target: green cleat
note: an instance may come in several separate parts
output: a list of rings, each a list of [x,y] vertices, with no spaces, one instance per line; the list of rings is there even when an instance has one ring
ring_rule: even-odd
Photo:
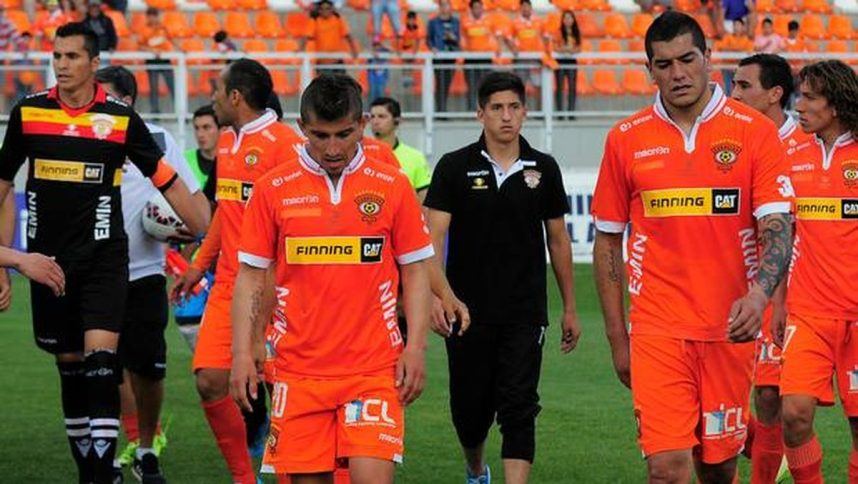
[[[139,441],[132,441],[134,442],[129,442],[116,459],[121,466],[128,466],[132,464],[136,456],[136,451],[139,446]]]

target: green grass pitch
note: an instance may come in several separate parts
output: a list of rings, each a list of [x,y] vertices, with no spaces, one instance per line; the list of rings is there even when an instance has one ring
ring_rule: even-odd
[[[591,265],[576,265],[578,307],[584,332],[578,348],[570,355],[560,355],[557,326],[559,301],[553,280],[550,275],[552,324],[549,329],[540,388],[543,410],[538,419],[537,456],[532,476],[533,483],[636,483],[645,482],[645,464],[636,445],[630,395],[614,376],[592,279]],[[34,346],[29,311],[29,290],[25,281],[18,276],[14,282],[14,303],[10,311],[0,315],[0,390],[0,481],[14,483],[76,483],[75,469],[68,451],[60,409],[58,377],[52,359]],[[199,405],[190,371],[190,353],[172,322],[168,329],[169,365],[164,413],[171,418],[168,447],[162,459],[165,474],[171,483],[229,483],[230,480]],[[408,409],[405,463],[398,470],[397,483],[462,483],[464,466],[450,420],[447,395],[446,358],[441,340],[433,334],[427,356],[428,384],[422,398]],[[846,422],[839,407],[819,409],[816,425],[825,449],[825,472],[829,483],[845,483],[850,439]],[[495,482],[503,482],[499,451],[499,434],[493,429],[487,447],[488,462],[494,470]],[[742,457],[741,468],[743,482],[748,482],[748,464]],[[133,477],[126,471],[126,482],[133,482]]]

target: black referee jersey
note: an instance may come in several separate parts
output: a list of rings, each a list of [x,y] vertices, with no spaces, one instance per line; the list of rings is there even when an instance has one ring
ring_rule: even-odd
[[[96,85],[95,97],[89,105],[79,108],[71,108],[61,103],[56,88],[29,96],[13,108],[0,154],[0,179],[11,182],[24,161],[29,160],[26,200],[28,212],[27,237],[29,250],[55,256],[63,261],[91,258],[98,247],[106,243],[125,241],[120,195],[122,166],[127,157],[163,191],[175,180],[175,174],[160,161],[163,155],[139,115],[129,106],[107,95],[100,85]]]

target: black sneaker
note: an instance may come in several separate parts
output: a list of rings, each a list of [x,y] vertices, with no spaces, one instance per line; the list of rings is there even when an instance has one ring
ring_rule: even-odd
[[[166,480],[161,472],[157,456],[152,453],[147,453],[140,459],[135,458],[132,467],[132,474],[143,484],[166,484]]]

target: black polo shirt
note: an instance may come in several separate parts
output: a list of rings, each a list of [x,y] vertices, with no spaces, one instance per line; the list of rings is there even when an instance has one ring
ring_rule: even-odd
[[[570,210],[558,164],[551,156],[534,149],[520,136],[520,158],[505,176],[498,165],[490,161],[483,136],[479,141],[442,157],[435,169],[425,202],[427,207],[451,214],[447,254],[446,273],[454,292],[468,306],[474,324],[548,324],[544,221],[562,216]]]

